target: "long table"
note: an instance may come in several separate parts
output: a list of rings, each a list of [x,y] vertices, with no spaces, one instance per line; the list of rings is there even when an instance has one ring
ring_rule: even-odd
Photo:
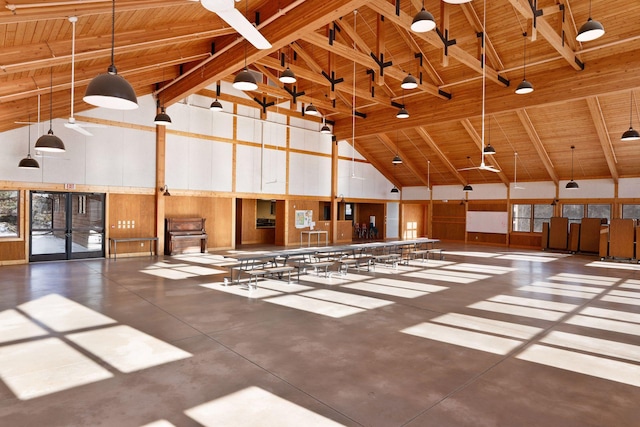
[[[258,268],[263,268],[267,265],[274,267],[285,266],[289,260],[295,260],[302,264],[312,256],[319,257],[330,257],[331,255],[342,254],[350,255],[354,257],[361,256],[366,253],[381,256],[385,253],[399,253],[401,258],[405,257],[409,250],[424,245],[435,245],[440,239],[424,238],[417,239],[353,244],[333,246],[315,247],[304,247],[293,249],[287,249],[271,251],[264,251],[226,256],[236,260],[237,263],[229,265],[229,277],[225,279],[225,283],[240,283],[240,278],[243,271],[248,271]]]

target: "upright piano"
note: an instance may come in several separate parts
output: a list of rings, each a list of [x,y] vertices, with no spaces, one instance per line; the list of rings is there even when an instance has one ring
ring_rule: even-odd
[[[205,230],[205,218],[165,218],[165,255],[172,255],[184,253],[192,253],[196,252],[207,253],[207,243],[208,237]]]

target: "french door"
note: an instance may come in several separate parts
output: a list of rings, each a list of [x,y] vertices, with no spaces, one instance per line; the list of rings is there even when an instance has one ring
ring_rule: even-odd
[[[103,257],[105,253],[104,233],[105,211],[105,195],[96,193],[78,193],[31,191],[30,203],[31,218],[30,225],[30,261],[64,260],[86,258]]]

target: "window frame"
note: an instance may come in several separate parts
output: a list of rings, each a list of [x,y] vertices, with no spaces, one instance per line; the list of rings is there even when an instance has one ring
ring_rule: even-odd
[[[536,217],[536,206],[546,206],[546,203],[535,203],[511,203],[511,233],[541,234],[543,231],[534,231],[536,219],[545,219],[545,217]],[[527,219],[526,217],[514,217],[514,207],[519,205],[530,206],[530,214],[528,218],[529,222],[529,231],[514,230],[514,221],[516,218]],[[553,215],[553,212],[550,213]]]
[[[14,192],[16,195],[15,210],[16,208],[16,230],[15,234],[2,236],[0,234],[0,242],[19,241],[24,240],[23,223],[22,219],[23,203],[24,199],[22,190],[14,189],[0,189],[0,192]],[[0,212],[0,216],[3,214]]]

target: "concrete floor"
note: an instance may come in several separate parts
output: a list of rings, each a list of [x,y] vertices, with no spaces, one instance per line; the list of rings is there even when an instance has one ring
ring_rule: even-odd
[[[640,426],[640,265],[600,262],[596,256],[559,254],[488,247],[444,244],[445,261],[414,262],[396,269],[379,265],[374,272],[351,272],[345,277],[302,276],[299,284],[265,279],[251,293],[243,286],[223,286],[226,259],[216,255],[55,262],[0,267],[0,425],[5,426],[413,426]]]

